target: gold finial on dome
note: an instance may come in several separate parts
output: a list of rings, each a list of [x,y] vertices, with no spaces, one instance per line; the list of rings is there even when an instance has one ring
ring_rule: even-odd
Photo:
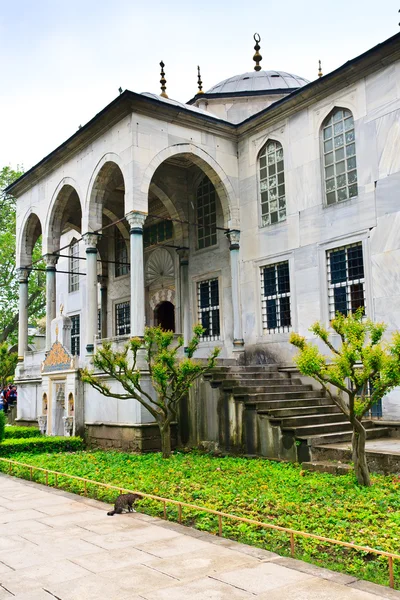
[[[200,71],[200,66],[197,66],[198,74],[198,90],[197,94],[202,94],[204,93],[202,89],[202,83]]]
[[[260,47],[259,43],[261,40],[260,34],[256,33],[253,36],[256,43],[254,47],[255,51],[256,51],[253,57],[253,59],[256,63],[255,67],[254,65],[254,70],[256,71],[260,71],[261,67],[259,63],[261,62],[262,58],[261,54],[259,53]]]
[[[161,72],[160,74],[161,76],[160,82],[161,86],[161,92],[160,96],[166,98],[168,98],[168,95],[166,93],[166,82],[164,68],[165,65],[163,61],[160,62]]]
[[[322,71],[321,60],[319,60],[319,64],[318,77],[322,77],[323,75]]]

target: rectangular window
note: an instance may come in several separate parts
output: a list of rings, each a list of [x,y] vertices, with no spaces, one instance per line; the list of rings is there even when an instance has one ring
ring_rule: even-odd
[[[98,312],[98,320],[97,325],[98,332],[98,337],[100,340],[102,336],[101,334],[102,324],[102,320],[101,309],[99,309]]]
[[[210,181],[206,175],[199,185],[197,192],[197,205],[196,209],[197,217],[197,232],[198,248],[201,249],[209,247],[217,244],[217,230],[216,201],[216,191],[211,181]]]
[[[360,307],[365,308],[365,284],[362,243],[354,244],[334,249],[327,252],[328,293],[329,313],[329,318],[333,319],[338,312],[345,315],[355,312]]]
[[[219,284],[218,279],[212,279],[197,283],[198,299],[198,313],[199,321],[205,330],[202,339],[207,341],[211,341],[220,339],[220,320],[219,297]]]
[[[115,232],[114,245],[115,267],[115,277],[126,275],[129,271],[130,267],[128,259],[128,250],[126,241],[120,231],[116,227]]]
[[[69,253],[69,292],[74,292],[79,290],[79,244],[77,241],[73,241],[70,246]]]
[[[289,265],[288,260],[261,268],[262,317],[263,329],[269,333],[289,332],[291,325],[290,290]]]
[[[116,336],[126,335],[130,335],[130,301],[121,303],[115,305],[116,325]]]
[[[70,317],[71,321],[71,354],[74,356],[80,356],[80,315],[74,315]]]
[[[145,227],[143,231],[143,242],[145,248],[158,243],[161,243],[172,238],[173,238],[173,224],[171,220],[163,220],[152,225]]]

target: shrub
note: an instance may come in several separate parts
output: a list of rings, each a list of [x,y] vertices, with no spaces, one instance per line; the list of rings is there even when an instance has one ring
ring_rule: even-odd
[[[0,410],[0,444],[4,438],[4,432],[5,428],[6,418],[5,414],[3,410]]]
[[[12,426],[7,426],[5,429],[4,439],[12,439],[31,438],[35,437],[36,438],[41,437],[41,434],[38,428],[34,427]]]
[[[4,440],[0,446],[0,456],[8,456],[18,452],[40,453],[65,452],[84,450],[84,442],[82,438],[78,437],[35,437],[37,438],[8,439]]]

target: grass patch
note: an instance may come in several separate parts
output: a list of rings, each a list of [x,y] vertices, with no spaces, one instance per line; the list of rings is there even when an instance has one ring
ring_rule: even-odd
[[[400,479],[396,476],[386,477],[372,474],[373,488],[358,487],[352,474],[338,477],[328,474],[303,471],[298,465],[261,460],[231,457],[219,458],[193,453],[188,454],[176,453],[168,460],[163,460],[160,454],[136,455],[111,451],[77,452],[70,454],[41,454],[27,453],[13,454],[12,459],[94,480],[190,503],[257,520],[396,553],[400,545]],[[296,538],[296,558],[382,584],[388,585],[387,559],[303,538]],[[241,523],[223,520],[223,536],[274,551],[286,557],[290,554],[289,535]],[[219,521],[215,516],[183,508],[183,523],[217,534]],[[87,484],[88,496],[112,503],[118,493]],[[162,503],[142,499],[138,504],[138,509],[149,514],[162,516]],[[76,493],[83,494],[83,483],[58,477],[58,486]],[[400,588],[400,561],[394,561],[396,588]],[[169,519],[178,520],[178,509],[168,505],[167,512]],[[28,471],[14,466],[13,473],[22,477],[29,477]],[[44,474],[34,473],[34,480],[43,482]],[[0,469],[7,472],[8,466],[0,462]],[[49,484],[54,485],[54,476],[49,475]]]
[[[36,453],[51,452],[67,452],[81,450],[84,448],[84,443],[82,439],[78,437],[43,437],[12,438],[6,439],[0,444],[0,456],[8,457],[15,460],[14,454],[27,452],[30,456]]]

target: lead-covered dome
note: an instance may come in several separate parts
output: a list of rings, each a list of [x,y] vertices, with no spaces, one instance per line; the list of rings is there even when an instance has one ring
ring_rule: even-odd
[[[267,71],[261,70],[259,71],[252,71],[231,77],[217,84],[208,90],[205,94],[223,94],[232,95],[250,93],[273,93],[284,92],[289,93],[309,83],[309,81],[296,75],[281,71]]]

